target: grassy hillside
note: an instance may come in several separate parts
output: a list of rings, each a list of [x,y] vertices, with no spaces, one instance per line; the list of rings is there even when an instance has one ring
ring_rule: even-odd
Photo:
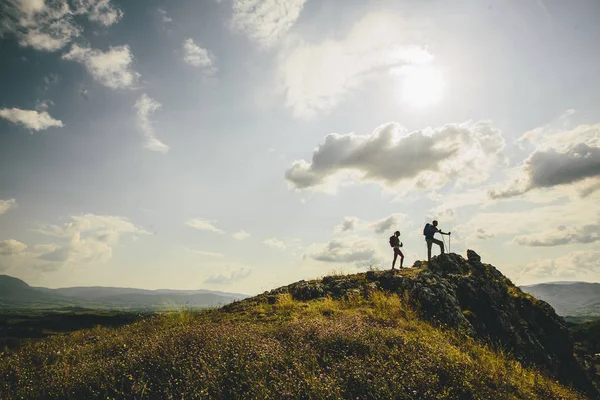
[[[404,298],[377,290],[366,297],[353,293],[336,301],[328,297],[307,302],[295,301],[290,294],[278,294],[273,304],[259,303],[234,312],[219,310],[162,314],[119,328],[98,328],[46,339],[0,355],[0,399],[76,398],[270,398],[274,399],[291,398],[451,399],[486,398],[531,399],[578,399],[584,397],[499,352],[495,351],[456,331],[437,328],[419,318]]]

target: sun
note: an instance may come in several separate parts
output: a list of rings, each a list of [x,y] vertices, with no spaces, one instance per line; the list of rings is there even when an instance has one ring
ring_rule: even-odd
[[[405,69],[402,82],[399,86],[399,95],[401,101],[415,107],[424,107],[433,105],[439,102],[442,97],[444,85],[444,81],[440,71],[432,67],[418,66]]]

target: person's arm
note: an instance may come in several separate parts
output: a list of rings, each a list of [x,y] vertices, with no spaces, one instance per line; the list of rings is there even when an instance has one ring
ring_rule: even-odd
[[[449,235],[452,233],[450,232],[446,233],[439,229],[437,229],[437,233],[438,232],[443,235]]]

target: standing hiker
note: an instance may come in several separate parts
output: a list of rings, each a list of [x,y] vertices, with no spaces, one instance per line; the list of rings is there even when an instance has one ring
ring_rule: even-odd
[[[451,232],[446,233],[437,228],[438,222],[437,220],[433,220],[431,224],[427,223],[424,228],[423,232],[427,244],[428,256],[428,263],[431,259],[431,254],[432,244],[434,243],[439,245],[441,250],[441,254],[444,254],[444,243],[441,241],[434,238],[434,234],[438,232],[443,235],[450,235]]]
[[[392,270],[394,270],[395,265],[397,257],[400,256],[400,269],[403,268],[403,264],[404,256],[402,252],[400,251],[400,247],[404,247],[403,246],[399,239],[400,233],[401,232],[397,231],[389,238],[389,241],[390,245],[393,249],[394,254],[392,266]]]

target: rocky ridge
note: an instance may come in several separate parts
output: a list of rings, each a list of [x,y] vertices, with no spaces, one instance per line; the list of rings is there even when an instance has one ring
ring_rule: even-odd
[[[457,329],[506,352],[526,365],[535,367],[554,377],[562,383],[570,385],[594,398],[600,398],[590,379],[573,355],[573,342],[565,322],[550,305],[523,292],[492,265],[483,263],[476,251],[468,250],[466,259],[459,255],[452,253],[433,258],[429,267],[426,262],[418,261],[412,267],[399,272],[387,271],[370,271],[353,275],[328,276],[317,280],[301,281],[225,306],[223,310],[234,311],[252,307],[260,303],[274,303],[280,293],[289,293],[295,300],[308,301],[329,296],[338,299],[359,294],[366,297],[375,291],[381,290],[406,296],[409,302],[419,313],[421,318],[450,329]]]

